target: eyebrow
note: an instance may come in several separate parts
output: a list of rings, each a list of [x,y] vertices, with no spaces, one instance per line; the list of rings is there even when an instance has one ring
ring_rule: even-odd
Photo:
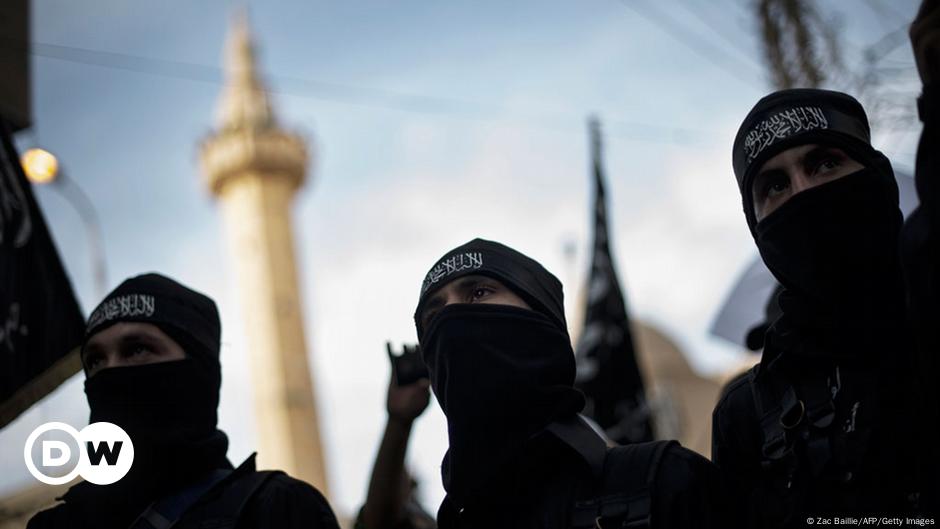
[[[849,156],[839,149],[834,147],[820,145],[806,153],[804,157],[804,167],[809,167],[814,165],[827,156],[833,155],[845,158]]]
[[[157,341],[157,337],[146,329],[134,329],[120,336],[117,341],[119,347],[141,342],[145,342],[152,344]],[[96,343],[89,343],[84,349],[84,354],[99,353],[103,352],[101,346]]]
[[[443,307],[445,303],[442,293],[443,286],[427,301],[420,316],[422,320],[426,319],[428,312]],[[471,287],[480,281],[490,279],[486,276],[475,274],[471,274],[456,279],[452,281],[458,290],[464,290]]]

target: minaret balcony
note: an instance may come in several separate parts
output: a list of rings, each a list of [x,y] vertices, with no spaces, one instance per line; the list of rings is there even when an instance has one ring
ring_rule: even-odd
[[[308,157],[306,146],[302,138],[276,129],[258,130],[224,130],[202,142],[201,161],[211,191],[218,195],[224,186],[240,177],[289,178],[295,187],[300,187],[305,180]]]

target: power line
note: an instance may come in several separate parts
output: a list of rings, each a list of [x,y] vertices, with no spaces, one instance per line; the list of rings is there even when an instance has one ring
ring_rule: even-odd
[[[745,83],[765,89],[766,88],[755,83],[753,78],[745,74],[751,67],[724,52],[707,40],[700,37],[682,27],[674,20],[650,4],[641,1],[619,0],[619,3],[654,24],[704,59]]]
[[[746,60],[752,66],[760,69],[759,65],[753,61],[753,57],[741,50],[745,47],[738,42],[729,35],[736,31],[729,31],[718,24],[705,13],[713,13],[707,9],[702,9],[702,4],[695,0],[685,0],[676,3],[692,16],[698,20],[712,32],[723,40],[729,45],[730,49],[736,52],[741,58]]]
[[[347,85],[291,76],[267,76],[279,88],[267,90],[271,93],[348,104],[427,114],[457,116],[470,119],[509,117],[537,123],[539,127],[561,129],[573,132],[574,127],[567,125],[577,123],[579,134],[583,118],[560,114],[528,113],[500,106],[433,96],[409,94],[379,89]],[[158,59],[123,53],[44,43],[33,42],[30,51],[33,55],[45,58],[142,74],[219,85],[224,85],[224,71],[220,67],[188,62]],[[631,121],[607,120],[608,125],[612,126],[611,135],[632,140],[684,144],[708,142],[714,135],[704,131]]]
[[[170,78],[220,85],[224,84],[224,71],[220,67],[188,62],[152,58],[122,53],[34,42],[31,51],[34,55],[71,62]],[[280,89],[276,91],[299,96],[352,104],[364,104],[404,110],[413,110],[417,107],[423,107],[423,112],[432,109],[454,111],[467,107],[466,103],[450,99],[421,96],[292,77],[278,77],[278,84],[300,88],[295,95],[289,90]]]

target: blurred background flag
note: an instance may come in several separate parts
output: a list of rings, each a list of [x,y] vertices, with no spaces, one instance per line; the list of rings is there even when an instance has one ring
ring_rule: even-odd
[[[0,4],[0,76],[4,81],[0,90],[0,240],[0,429],[80,369],[81,364],[77,354],[83,333],[84,319],[51,237],[33,194],[12,140],[12,132],[28,127],[30,122],[28,41],[29,29],[28,4],[26,0],[14,0]]]
[[[626,444],[653,440],[651,420],[642,378],[637,364],[636,353],[625,302],[610,250],[604,181],[601,158],[601,139],[599,122],[593,117],[589,122],[595,192],[594,241],[584,326],[576,347],[577,371],[576,385],[585,394],[587,401],[584,413],[597,422],[615,442]]]

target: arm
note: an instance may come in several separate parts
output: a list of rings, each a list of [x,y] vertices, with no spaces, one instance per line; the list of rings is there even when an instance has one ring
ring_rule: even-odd
[[[393,527],[402,522],[405,514],[403,509],[410,493],[409,477],[404,467],[404,462],[413,422],[427,407],[430,396],[428,379],[422,379],[415,383],[405,386],[398,386],[393,374],[389,387],[387,401],[388,419],[372,472],[366,500],[360,515],[361,525],[368,529],[384,529]]]
[[[237,527],[281,528],[288,529],[340,529],[338,522],[328,502],[319,491],[307,483],[284,475],[276,475],[266,482],[249,504],[242,516],[239,516]]]
[[[755,429],[757,418],[751,403],[750,388],[747,376],[739,376],[728,384],[713,413],[712,430],[712,459],[721,475],[721,480],[729,497],[733,499],[728,505],[736,526],[744,527],[750,515],[750,507],[748,499],[756,485],[760,454],[757,448],[760,439],[747,435]]]
[[[921,208],[926,210],[931,234],[935,237],[940,224],[940,182],[935,181],[940,175],[935,174],[940,170],[940,153],[937,148],[940,144],[940,0],[924,0],[916,18],[910,27],[910,36],[915,60],[922,83],[922,94],[918,101],[920,117],[924,125],[917,153],[915,177]]]
[[[916,157],[915,180],[920,206],[911,215],[903,228],[901,244],[910,320],[918,353],[914,375],[917,422],[920,449],[915,452],[922,455],[918,467],[923,473],[921,486],[928,497],[933,494],[933,501],[938,501],[940,485],[936,471],[940,463],[940,451],[935,442],[940,414],[936,381],[940,373],[940,362],[936,353],[940,348],[940,333],[935,322],[940,321],[940,180],[940,68],[940,0],[924,0],[909,31],[914,55],[923,86],[922,94],[918,101],[918,108],[923,127]]]
[[[715,465],[697,453],[677,445],[667,450],[663,455],[657,476],[655,493],[652,497],[651,514],[654,528],[680,527],[690,529],[734,529],[745,526],[736,523],[731,508],[733,504],[739,503],[739,499],[730,496],[722,475]]]

